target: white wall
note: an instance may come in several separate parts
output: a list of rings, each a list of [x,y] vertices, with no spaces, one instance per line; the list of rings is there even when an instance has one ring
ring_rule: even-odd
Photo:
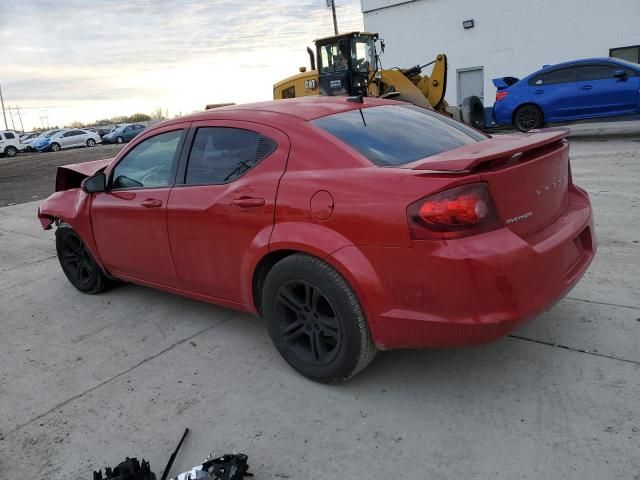
[[[393,5],[394,0],[361,0],[365,30],[379,33],[386,43],[386,49],[382,59],[384,68],[396,66],[407,67],[428,62],[438,53],[446,53],[450,62],[446,100],[452,105],[456,104],[456,69],[484,66],[484,88],[485,106],[491,106],[495,98],[495,88],[490,79],[503,76],[523,77],[547,64],[588,57],[608,56],[609,48],[640,44],[640,0],[610,0],[606,2],[592,0],[419,0]],[[463,29],[462,20],[473,19],[476,27],[468,30]]]

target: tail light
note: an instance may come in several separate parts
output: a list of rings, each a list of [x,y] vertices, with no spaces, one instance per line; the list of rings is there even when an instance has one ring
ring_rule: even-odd
[[[500,91],[497,91],[496,94],[496,101],[498,101],[504,99],[508,94],[508,92],[504,90]]]
[[[453,239],[482,233],[500,228],[501,222],[486,183],[475,183],[452,188],[422,199],[410,205],[407,210],[410,233],[412,240],[435,240]]]

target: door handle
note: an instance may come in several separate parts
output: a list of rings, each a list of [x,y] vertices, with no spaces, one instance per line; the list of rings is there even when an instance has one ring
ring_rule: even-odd
[[[594,87],[590,85],[584,85],[580,88],[583,90],[590,90]]]
[[[153,199],[147,199],[143,201],[142,200],[141,205],[146,208],[156,208],[161,207],[163,203],[161,200]]]
[[[232,205],[238,206],[242,208],[249,208],[260,207],[265,205],[265,199],[256,197],[239,197],[231,201]]]
[[[540,94],[544,93],[544,90],[542,89],[538,89],[534,91],[534,94]]]

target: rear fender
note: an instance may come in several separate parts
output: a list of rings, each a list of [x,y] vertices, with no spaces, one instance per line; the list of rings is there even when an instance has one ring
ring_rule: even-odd
[[[322,225],[299,222],[288,222],[275,225],[269,246],[269,251],[286,250],[291,250],[309,254],[320,258],[337,270],[345,279],[354,291],[360,302],[362,307],[375,343],[382,348],[378,341],[379,323],[376,312],[385,311],[385,305],[390,305],[390,301],[374,268],[361,250],[340,234]]]
[[[52,224],[56,221],[67,223],[80,237],[98,264],[103,268],[98,253],[91,227],[90,212],[91,196],[87,194],[79,188],[56,192],[40,203],[38,210],[38,217],[44,229],[47,230],[51,228]]]

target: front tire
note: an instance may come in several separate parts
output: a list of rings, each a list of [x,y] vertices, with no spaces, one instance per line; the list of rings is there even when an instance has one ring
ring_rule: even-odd
[[[262,294],[262,311],[267,323],[269,334],[274,344],[287,363],[303,375],[315,381],[327,383],[348,379],[360,372],[373,360],[376,352],[364,315],[357,297],[342,276],[330,266],[315,257],[303,254],[294,254],[278,262],[268,273]]]
[[[123,137],[120,136],[116,138],[116,144],[122,144],[124,141]]]
[[[16,156],[18,152],[17,148],[16,148],[12,146],[8,146],[7,148],[6,146],[5,153],[4,151],[6,157],[14,157]]]
[[[514,125],[520,132],[527,132],[533,129],[541,128],[544,123],[544,118],[542,110],[538,107],[534,105],[524,105],[517,109],[514,114]]]
[[[53,143],[50,148],[52,150],[50,151],[56,152],[60,151],[61,148],[59,144],[57,143]]]
[[[96,294],[105,290],[108,285],[108,279],[104,274],[81,239],[73,229],[66,224],[61,224],[56,231],[56,249],[58,258],[63,271],[70,282],[74,287],[84,293],[91,294]]]
[[[87,147],[95,147],[96,143],[97,142],[93,139],[88,139],[86,143]]]

